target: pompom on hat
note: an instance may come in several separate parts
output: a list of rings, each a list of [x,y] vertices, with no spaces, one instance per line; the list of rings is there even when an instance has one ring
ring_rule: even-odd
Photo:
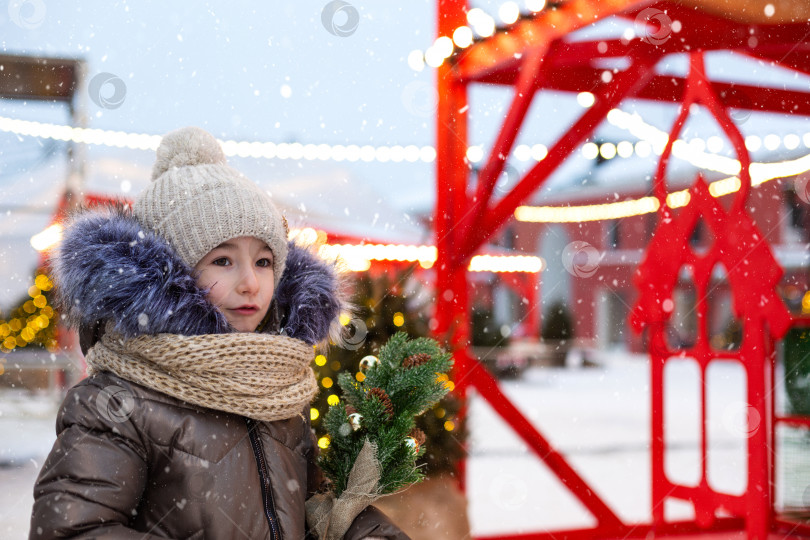
[[[242,236],[255,237],[265,242],[273,253],[275,286],[284,271],[287,254],[287,224],[265,191],[227,164],[225,155],[217,140],[209,133],[197,127],[186,127],[171,132],[164,136],[157,150],[157,158],[152,171],[152,182],[142,193],[133,206],[133,213],[140,223],[165,238],[192,269],[208,252],[225,241]]]

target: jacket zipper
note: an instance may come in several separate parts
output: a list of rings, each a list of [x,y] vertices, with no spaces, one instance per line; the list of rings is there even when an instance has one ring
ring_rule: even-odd
[[[248,431],[260,478],[265,515],[268,522],[273,540],[281,540],[281,536],[278,524],[278,520],[274,505],[270,477],[268,472],[262,443],[257,429],[257,421],[246,417],[245,420],[248,427]]]

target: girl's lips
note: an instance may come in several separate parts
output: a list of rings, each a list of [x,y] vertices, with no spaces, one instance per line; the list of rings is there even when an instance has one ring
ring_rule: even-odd
[[[242,306],[242,307],[230,309],[233,311],[242,315],[250,315],[255,314],[258,310],[258,308],[254,306]]]

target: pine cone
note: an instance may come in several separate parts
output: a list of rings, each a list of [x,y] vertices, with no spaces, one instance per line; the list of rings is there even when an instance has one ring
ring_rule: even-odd
[[[413,437],[421,447],[426,441],[426,436],[424,432],[419,428],[415,428],[410,431],[409,436]]]
[[[385,391],[379,388],[371,388],[367,393],[367,398],[372,398],[377,397],[383,405],[386,413],[389,419],[393,419],[394,412],[393,408],[393,404],[390,398]]]
[[[411,368],[419,366],[424,364],[431,360],[431,355],[426,353],[422,353],[418,354],[415,354],[408,357],[403,360],[402,365],[405,368]]]

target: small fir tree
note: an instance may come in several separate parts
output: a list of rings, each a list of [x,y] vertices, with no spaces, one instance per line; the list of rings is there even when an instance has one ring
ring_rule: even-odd
[[[550,309],[541,330],[541,335],[544,340],[548,340],[561,341],[573,338],[574,333],[572,317],[566,305],[562,302],[555,302]]]
[[[337,405],[331,406],[323,422],[331,442],[320,458],[320,466],[332,483],[332,489],[337,497],[346,489],[349,476],[356,459],[367,440],[374,445],[381,472],[378,490],[380,494],[392,493],[405,486],[420,481],[424,475],[416,465],[416,459],[425,452],[425,437],[423,431],[415,429],[415,418],[434,406],[449,390],[447,374],[452,364],[451,355],[442,351],[434,340],[423,338],[408,340],[407,334],[399,333],[394,335],[380,351],[379,357],[365,357],[361,366],[365,376],[362,382],[348,373],[342,373],[337,377],[344,397]]]

